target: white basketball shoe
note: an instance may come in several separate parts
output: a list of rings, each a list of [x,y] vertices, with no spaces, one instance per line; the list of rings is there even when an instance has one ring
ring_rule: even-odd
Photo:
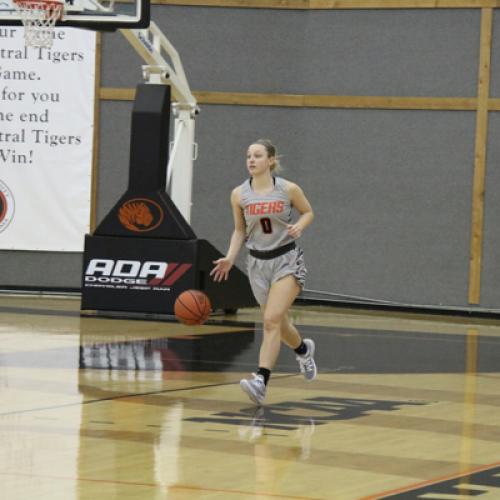
[[[299,364],[300,370],[304,377],[306,381],[311,381],[315,379],[317,375],[317,369],[315,361],[314,362],[315,344],[312,339],[304,339],[304,343],[306,344],[307,348],[307,352],[303,355],[297,355],[296,358]]]

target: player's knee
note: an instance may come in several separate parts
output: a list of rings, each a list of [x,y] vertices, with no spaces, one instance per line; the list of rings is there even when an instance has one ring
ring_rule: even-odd
[[[274,313],[270,312],[266,312],[263,319],[264,325],[264,331],[271,332],[279,332],[282,319],[281,315]]]

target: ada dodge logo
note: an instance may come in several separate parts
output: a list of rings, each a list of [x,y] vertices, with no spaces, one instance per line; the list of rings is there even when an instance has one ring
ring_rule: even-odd
[[[12,193],[6,184],[0,180],[0,232],[5,230],[12,220],[14,213],[15,206],[14,199]]]
[[[129,289],[142,290],[170,290],[170,287],[184,275],[193,265],[189,263],[170,263],[158,261],[119,260],[109,259],[91,259],[86,269],[84,278],[85,282],[85,286],[96,288]]]

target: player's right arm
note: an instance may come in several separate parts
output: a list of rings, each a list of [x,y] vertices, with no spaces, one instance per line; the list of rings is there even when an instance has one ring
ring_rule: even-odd
[[[229,247],[226,256],[219,259],[213,262],[215,265],[210,274],[217,283],[228,279],[229,272],[233,265],[246,237],[246,226],[243,211],[240,205],[240,195],[241,187],[236,187],[231,194],[231,204],[234,222],[234,229],[230,241]]]

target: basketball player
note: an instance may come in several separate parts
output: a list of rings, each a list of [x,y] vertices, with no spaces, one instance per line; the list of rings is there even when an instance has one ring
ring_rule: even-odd
[[[300,368],[306,380],[311,381],[317,376],[317,370],[314,357],[315,343],[310,339],[302,339],[299,333],[289,320],[288,311],[304,285],[306,272],[302,250],[296,246],[295,240],[301,236],[303,231],[313,220],[313,211],[301,188],[296,184],[274,175],[279,167],[276,148],[270,141],[261,139],[250,145],[247,152],[247,169],[251,177],[231,192],[231,202],[235,226],[226,256],[215,261],[211,274],[217,283],[226,279],[244,242],[249,251],[247,266],[248,274],[253,293],[262,310],[264,332],[260,349],[258,370],[251,379],[240,380],[240,386],[253,402],[260,405],[265,400],[266,388],[283,342],[295,351]],[[291,213],[293,208],[299,212],[299,219],[292,224]]]

